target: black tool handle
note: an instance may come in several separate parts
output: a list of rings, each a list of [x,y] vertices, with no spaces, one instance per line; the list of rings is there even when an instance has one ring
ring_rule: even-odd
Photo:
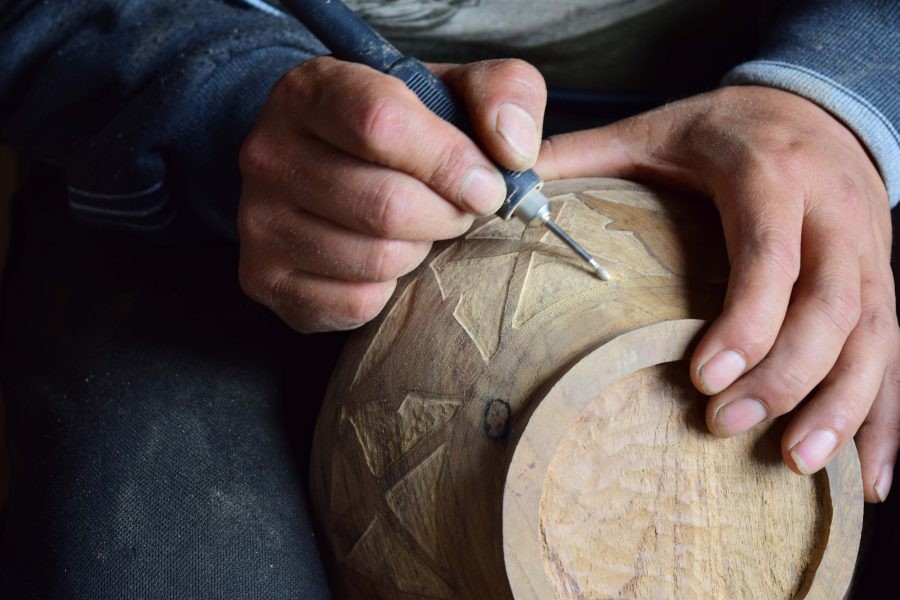
[[[421,62],[402,53],[339,0],[282,0],[281,4],[296,16],[332,53],[334,57],[342,60],[364,64],[397,78],[404,82],[432,112],[451,123],[475,140],[474,130],[467,116],[447,86]],[[533,170],[512,171],[498,166],[507,186],[507,196],[497,214],[505,219],[510,219],[524,196],[542,184],[541,180]]]

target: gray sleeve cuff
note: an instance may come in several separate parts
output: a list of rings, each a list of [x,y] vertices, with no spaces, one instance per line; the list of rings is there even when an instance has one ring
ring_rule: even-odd
[[[837,82],[821,74],[804,67],[784,62],[767,60],[754,60],[737,66],[723,78],[723,85],[762,85],[792,92],[816,103],[838,118],[861,139],[874,159],[887,188],[888,198],[892,207],[900,203],[900,134],[890,121],[874,106],[864,98]]]

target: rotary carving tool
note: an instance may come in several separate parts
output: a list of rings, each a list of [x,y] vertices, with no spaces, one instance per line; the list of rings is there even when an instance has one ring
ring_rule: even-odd
[[[363,64],[399,79],[414,92],[427,108],[474,139],[473,130],[466,115],[444,83],[439,79],[420,61],[404,55],[339,0],[281,0],[281,4],[296,16],[332,53],[336,59]],[[599,264],[594,258],[551,219],[548,199],[541,193],[542,181],[532,169],[524,171],[511,171],[498,166],[507,186],[506,200],[496,214],[507,221],[514,216],[528,225],[544,225],[590,265],[596,274],[603,280],[611,279],[609,271]]]

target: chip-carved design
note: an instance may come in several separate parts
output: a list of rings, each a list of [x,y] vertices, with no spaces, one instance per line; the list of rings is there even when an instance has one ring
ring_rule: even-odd
[[[453,417],[461,403],[460,399],[436,397],[417,392],[408,392],[396,411],[391,411],[381,404],[372,403],[361,407],[349,417],[365,456],[367,464],[372,473],[377,476],[382,475],[387,467],[402,457],[423,439],[443,426]]]
[[[446,459],[446,444],[442,444],[424,460],[403,476],[386,494],[386,500],[393,513],[422,548],[434,559],[439,559],[437,543],[437,512],[440,476]]]

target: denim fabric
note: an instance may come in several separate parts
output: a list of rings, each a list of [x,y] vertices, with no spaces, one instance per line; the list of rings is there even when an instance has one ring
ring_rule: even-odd
[[[312,428],[340,338],[295,335],[265,310],[243,297],[236,283],[236,251],[232,246],[154,248],[141,241],[95,236],[69,223],[61,187],[27,191],[16,205],[28,211],[17,215],[2,316],[2,375],[13,471],[11,492],[3,523],[0,557],[0,598],[13,599],[315,599],[329,596],[303,493]]]
[[[219,235],[233,236],[239,184],[237,151],[273,84],[292,66],[325,51],[293,18],[285,18],[259,0],[191,0],[183,3],[160,0],[89,0],[51,3],[38,0],[0,0],[0,137],[18,149],[62,168],[70,186],[70,208],[81,220],[158,236],[186,231],[195,236],[201,223]],[[766,63],[748,63],[737,82],[755,81],[792,89],[822,103],[854,128],[870,147],[896,200],[898,106],[896,0],[806,0],[787,3],[789,9],[775,22],[771,41],[759,57]],[[794,81],[798,73],[814,73],[853,92],[847,95],[837,88]],[[760,65],[791,64],[793,79],[776,69],[761,75]],[[755,0],[764,14],[782,1]],[[685,80],[703,65],[683,64]],[[754,31],[761,23],[744,24]]]
[[[238,149],[275,82],[292,67],[325,49],[292,19],[259,10],[238,1],[204,0],[173,2],[162,0],[82,0],[75,2],[46,2],[39,0],[0,0],[0,138],[26,155],[55,165],[63,172],[69,187],[70,210],[82,221],[158,237],[199,229],[197,221],[218,235],[235,236],[234,220],[240,186],[237,164]]]

